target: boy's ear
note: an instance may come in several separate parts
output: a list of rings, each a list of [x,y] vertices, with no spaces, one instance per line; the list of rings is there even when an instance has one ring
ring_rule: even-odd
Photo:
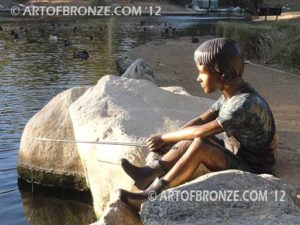
[[[226,78],[226,75],[223,73],[221,73],[220,78],[222,82],[224,82]]]
[[[232,80],[233,78],[234,80],[234,76],[233,76],[229,74],[221,73],[220,78],[221,82],[228,82]]]

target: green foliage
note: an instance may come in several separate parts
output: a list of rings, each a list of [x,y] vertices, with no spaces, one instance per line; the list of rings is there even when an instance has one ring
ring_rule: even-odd
[[[300,64],[298,63],[300,56],[300,25],[299,20],[291,20],[287,21],[279,22],[246,23],[242,22],[238,23],[226,22],[217,22],[216,32],[217,36],[227,37],[228,38],[233,39],[239,42],[244,50],[246,57],[250,59],[257,59],[267,63],[275,63],[292,68],[300,69]]]
[[[266,49],[270,49],[270,43],[274,42],[275,37],[269,37],[273,30],[267,26],[263,26],[257,27],[254,25],[244,23],[240,23],[218,22],[216,31],[218,36],[226,37],[238,41],[244,50],[246,57],[264,60],[267,58],[266,53]]]

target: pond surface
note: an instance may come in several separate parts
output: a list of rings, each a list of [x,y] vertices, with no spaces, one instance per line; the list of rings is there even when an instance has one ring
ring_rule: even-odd
[[[18,187],[16,166],[21,135],[26,122],[55,96],[66,89],[76,86],[93,85],[105,74],[117,74],[115,66],[115,56],[121,55],[140,45],[153,40],[186,36],[209,34],[213,34],[215,21],[207,18],[185,17],[121,17],[99,18],[63,18],[49,19],[28,18],[14,19],[0,16],[0,77],[0,211],[0,225],[16,225],[29,224],[33,225],[88,224],[95,221],[90,194],[74,194],[61,190],[40,189],[34,186],[28,185]],[[77,59],[73,58],[74,51],[88,50],[90,58],[86,60]],[[171,35],[165,32],[167,26],[176,27],[176,31]],[[58,40],[49,40],[50,35],[56,36]],[[141,26],[141,21],[145,22],[146,28]]]

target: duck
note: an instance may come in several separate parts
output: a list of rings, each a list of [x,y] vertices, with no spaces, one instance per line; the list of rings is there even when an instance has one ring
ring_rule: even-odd
[[[30,37],[27,37],[27,43],[32,44],[34,43],[38,43],[38,40],[34,38]]]
[[[0,31],[3,31],[3,29],[0,25]]]
[[[58,37],[53,35],[50,35],[49,37],[49,41],[51,41],[56,42],[58,39]]]
[[[200,42],[199,38],[196,37],[192,37],[192,43],[199,43]]]
[[[73,56],[75,58],[84,59],[88,59],[89,57],[89,53],[85,50],[81,51],[79,51],[74,53]]]
[[[65,39],[64,40],[64,46],[67,47],[71,45],[71,42],[69,40]]]

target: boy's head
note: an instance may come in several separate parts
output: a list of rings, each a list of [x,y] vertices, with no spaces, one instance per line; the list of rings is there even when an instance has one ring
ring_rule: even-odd
[[[209,72],[209,74],[215,74],[220,82],[225,83],[234,79],[242,76],[244,68],[244,58],[242,50],[238,43],[232,40],[224,38],[217,38],[215,39],[209,40],[201,44],[196,50],[194,54],[194,59],[197,65],[198,69],[201,67],[201,69]]]

